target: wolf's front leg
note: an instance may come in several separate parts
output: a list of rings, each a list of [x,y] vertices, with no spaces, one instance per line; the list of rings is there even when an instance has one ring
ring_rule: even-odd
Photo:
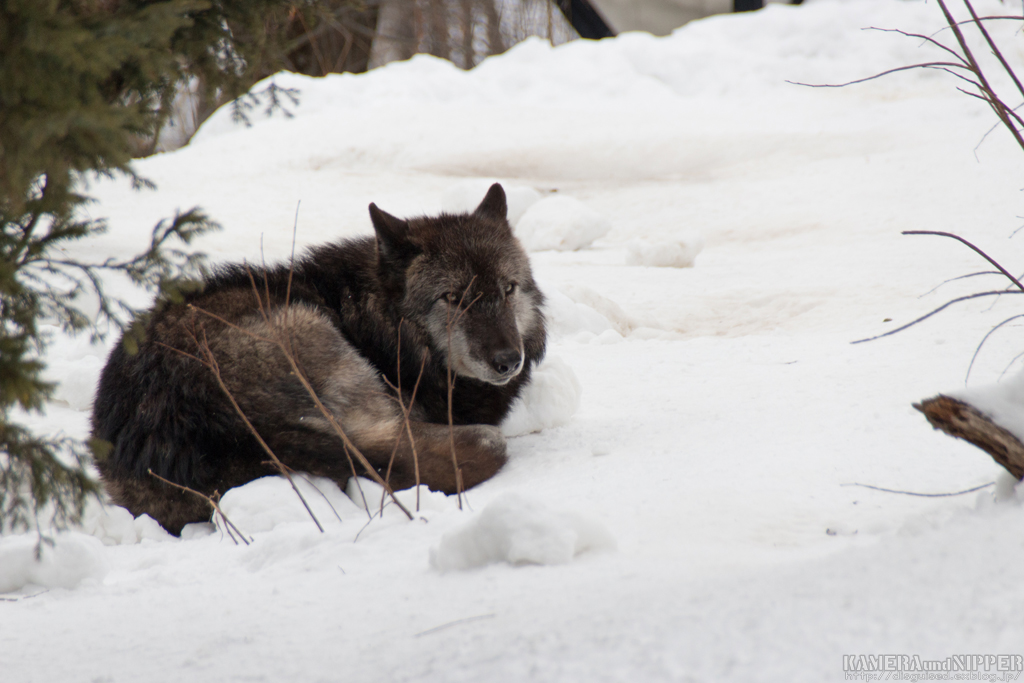
[[[419,468],[420,482],[431,489],[450,494],[473,487],[495,475],[506,462],[506,442],[499,428],[487,425],[462,425],[452,427],[431,423],[411,422],[410,426],[415,445]],[[412,453],[406,436],[399,451],[401,458],[400,467],[392,470],[391,485],[395,488],[404,488],[415,485]],[[456,470],[462,481],[457,483]],[[400,464],[397,455],[396,465]]]

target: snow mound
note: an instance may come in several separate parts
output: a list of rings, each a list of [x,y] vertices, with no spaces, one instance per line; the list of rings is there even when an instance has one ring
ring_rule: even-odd
[[[362,477],[354,477],[349,479],[346,489],[347,496],[364,514],[367,509],[372,513],[379,512],[383,503],[384,517],[395,514],[402,519],[406,519],[404,515],[385,493],[384,488],[372,480]],[[444,511],[455,508],[457,504],[452,502],[444,492],[431,491],[426,485],[420,485],[419,511]],[[395,492],[395,498],[410,511],[416,509],[417,501],[415,486]]]
[[[109,570],[102,556],[103,545],[97,538],[77,532],[59,533],[53,540],[52,546],[44,542],[41,548],[41,557],[37,560],[36,553],[38,539],[32,535],[20,535],[0,538],[0,593],[7,593],[18,590],[30,584],[48,588],[74,588],[87,578],[101,580]]]
[[[549,250],[570,251],[584,248],[609,232],[611,228],[610,222],[600,214],[574,198],[566,196],[552,196],[540,200],[529,207],[515,226],[516,235],[528,251],[540,251]]]
[[[577,513],[551,510],[537,500],[513,493],[505,493],[496,498],[462,528],[444,535],[438,546],[430,549],[429,558],[431,567],[441,572],[470,569],[500,562],[506,562],[514,565],[533,564],[565,564],[581,553],[590,550],[613,550],[616,544],[610,533],[600,522]]]
[[[563,425],[567,423],[579,409],[582,391],[581,385],[574,371],[567,363],[557,356],[549,354],[534,370],[530,381],[514,404],[510,413],[501,424],[502,433],[507,437],[517,436]]]
[[[593,308],[584,304],[578,303],[558,288],[541,286],[545,296],[545,303],[543,308],[547,330],[550,339],[556,339],[568,337],[584,332],[597,335],[614,328],[612,322]]]
[[[704,241],[702,236],[696,236],[670,241],[656,241],[632,240],[627,245],[626,265],[641,266],[683,268],[692,267],[698,254],[703,250]]]
[[[969,404],[1024,442],[1024,372],[1021,372],[1000,383],[981,386],[947,393],[950,397]]]
[[[110,504],[104,505],[94,500],[89,503],[84,513],[81,527],[84,532],[98,539],[104,545],[131,545],[146,540],[161,542],[176,540],[154,519],[148,515],[144,514],[135,519],[126,508]]]
[[[984,490],[978,494],[978,509],[983,510],[994,504],[1008,504],[1024,505],[1024,482],[1019,480],[1007,471],[1002,471],[997,477],[992,491]]]
[[[665,333],[658,322],[647,318],[630,315],[617,303],[592,289],[583,285],[568,283],[556,285],[541,282],[540,287],[545,296],[544,313],[549,339],[569,338],[582,342],[596,341],[603,343],[617,342],[634,333],[640,338],[656,338]]]
[[[279,476],[269,476],[252,481],[243,486],[230,489],[226,492],[220,502],[221,509],[234,525],[247,534],[269,531],[280,525],[298,523],[312,524],[309,514],[287,480]],[[332,522],[336,523],[339,515],[343,520],[360,513],[351,501],[332,480],[320,477],[298,475],[293,477],[297,487],[319,521],[325,527]]]
[[[498,180],[483,178],[478,179],[468,179],[458,183],[446,190],[442,196],[442,211],[449,213],[461,213],[472,212],[481,202],[489,189]],[[530,207],[541,199],[541,193],[531,187],[501,183],[506,194],[508,223],[514,227]]]

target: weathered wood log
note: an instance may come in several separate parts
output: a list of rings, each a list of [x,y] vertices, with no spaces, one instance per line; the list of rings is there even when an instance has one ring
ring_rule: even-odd
[[[963,439],[982,449],[1019,480],[1024,479],[1024,446],[1018,438],[967,403],[942,395],[914,404],[913,407],[923,413],[933,427],[953,437]]]

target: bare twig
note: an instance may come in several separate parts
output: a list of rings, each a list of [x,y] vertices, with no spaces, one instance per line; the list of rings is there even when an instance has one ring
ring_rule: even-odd
[[[1001,372],[997,381],[1001,381],[1004,376],[1015,363],[1024,356],[1024,352],[1021,352],[1014,357],[1004,368],[1002,372]]]
[[[785,82],[795,85],[814,88],[840,88],[848,86],[867,82],[875,80],[891,74],[914,69],[925,68],[929,68],[945,70],[952,68],[962,69],[970,71],[969,67],[952,62],[926,62],[917,64],[893,68],[867,77],[837,84],[815,84],[786,80]]]
[[[421,366],[407,407],[402,397],[401,352],[401,333],[404,317],[399,321],[397,337],[396,371],[397,375],[397,386],[389,381],[386,376],[382,375],[385,382],[394,390],[402,412],[407,434],[409,440],[413,458],[416,493],[416,512],[420,511],[420,485],[421,481],[418,456],[411,426],[411,412],[424,371],[427,358],[427,349],[423,350]]]
[[[958,23],[952,16],[944,0],[936,0],[961,49],[963,57],[970,65],[970,69],[978,79],[983,93],[990,106],[1013,136],[1023,150],[1024,148],[1024,141],[1019,130],[1012,123],[1008,111],[1012,111],[1000,99],[995,93],[973,55],[962,32]],[[968,0],[964,0],[964,4],[968,7],[973,17],[978,18]],[[988,38],[982,22],[978,21],[976,24]],[[1001,59],[1001,55],[996,56]]]
[[[297,232],[297,227],[299,211],[301,204],[301,200],[297,203],[295,217],[293,225],[293,235],[290,259],[289,273],[286,291],[285,301],[287,306],[290,302],[290,297],[294,271],[295,251]]]
[[[227,397],[238,415],[243,421],[250,432],[256,439],[262,448],[270,457],[275,466],[287,480],[319,530],[323,533],[324,529],[299,490],[287,467],[280,460],[256,429],[244,412],[225,383],[221,374],[219,365],[210,346],[204,330],[201,343],[193,334],[193,339],[203,357],[190,356],[195,358],[212,371],[218,385]],[[191,310],[203,311],[197,307],[190,305]]]
[[[337,510],[323,491],[312,481],[311,476],[302,473],[298,473],[301,478],[307,482],[324,500],[339,522],[344,522]],[[289,472],[296,473],[292,468],[288,468]]]
[[[1016,319],[1024,318],[1024,314],[1019,314],[1011,317],[1001,322],[990,329],[983,338],[976,348],[968,367],[965,377],[965,385],[968,383],[969,377],[974,364],[982,348],[988,339],[1000,328]]]
[[[237,545],[238,541],[235,537],[236,532],[245,545],[249,545],[251,540],[247,540],[244,534],[233,524],[220,507],[216,498],[217,494],[215,491],[214,496],[209,496],[189,487],[178,484],[167,479],[157,474],[151,469],[147,469],[148,473],[155,478],[164,483],[173,487],[201,498],[207,502],[224,523],[229,536]]]
[[[839,484],[844,487],[853,486],[861,487],[884,492],[921,497],[949,497],[962,495],[980,490],[995,485],[994,481],[968,489],[956,492],[944,493],[923,493],[906,491],[889,489],[861,483],[851,483]]]
[[[957,281],[985,275],[999,275],[999,271],[981,271],[972,273],[947,279],[941,282],[926,292],[918,296],[919,299],[923,298],[935,292],[944,285]]]
[[[488,619],[496,617],[496,614],[492,613],[488,613],[459,619],[416,633],[414,637],[419,637],[431,634],[456,625]]]
[[[1023,150],[1024,140],[1020,128],[1024,128],[1024,118],[1017,114],[1016,109],[1007,105],[995,91],[973,54],[961,29],[963,25],[974,24],[989,46],[993,54],[1010,77],[1023,96],[1024,86],[1008,64],[983,23],[987,20],[1012,19],[1020,20],[1024,17],[1007,17],[1003,16],[979,17],[969,0],[962,0],[972,18],[968,21],[958,21],[954,19],[944,0],[936,0],[950,29],[956,38],[959,52],[930,36],[894,29],[868,28],[876,31],[892,32],[919,39],[952,55],[958,61],[952,62],[934,61],[893,68],[871,76],[841,84],[813,84],[788,82],[809,87],[842,87],[874,80],[897,72],[921,68],[942,70],[968,83],[979,92],[973,92],[957,87],[963,93],[986,102]],[[974,77],[972,79],[958,72],[964,70]]]
[[[900,234],[909,235],[932,235],[948,237],[956,240],[966,245],[984,258],[1012,282],[1024,293],[1024,287],[1018,279],[1011,274],[1002,266],[985,252],[967,240],[957,235],[951,233],[938,231],[904,231]]]
[[[979,31],[984,37],[991,49],[993,54],[999,62],[1016,86],[1019,92],[1024,96],[1024,87],[1013,70],[1006,61],[997,45],[993,40],[981,19],[978,16],[969,0],[964,0],[964,3],[972,17]],[[959,22],[956,27],[959,27]]]
[[[479,293],[463,310],[462,305],[476,278],[475,274],[463,291],[456,307],[456,315],[453,319],[452,313],[451,298],[449,298],[446,313],[447,346],[446,359],[447,407],[451,453],[454,472],[458,505],[459,509],[463,510],[462,499],[462,474],[458,463],[455,445],[453,414],[453,393],[455,379],[451,364],[452,340],[452,328],[478,299],[483,294]]]
[[[385,489],[397,505],[407,516],[410,520],[414,517],[403,504],[394,497],[394,493],[390,486],[373,467],[344,431],[331,411],[324,405],[303,371],[299,366],[289,338],[283,333],[287,326],[274,324],[269,311],[269,285],[266,286],[267,302],[265,307],[254,277],[250,269],[249,276],[258,304],[261,316],[270,329],[274,331],[274,338],[268,340],[214,313],[193,306],[189,307],[254,338],[261,339],[275,344],[283,353],[292,371],[314,403],[321,414],[328,422],[334,431],[341,439],[347,453],[351,452],[370,477]],[[353,468],[353,475],[357,474]]]
[[[853,341],[852,344],[856,344],[868,342],[893,335],[911,327],[929,318],[954,304],[964,301],[989,296],[999,296],[1011,294],[1019,294],[1024,293],[1010,290],[999,290],[971,294],[951,300],[941,306],[914,320],[893,330],[871,337]]]

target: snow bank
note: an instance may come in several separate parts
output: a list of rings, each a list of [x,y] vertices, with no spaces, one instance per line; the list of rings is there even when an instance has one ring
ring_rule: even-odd
[[[221,509],[234,525],[247,534],[270,531],[281,525],[300,523],[309,524],[311,520],[308,512],[286,478],[278,476],[269,476],[250,482],[246,485],[228,490],[220,501]],[[325,526],[337,522],[339,516],[343,521],[360,513],[352,502],[331,479],[298,474],[293,476],[293,480],[321,524]]]
[[[703,250],[704,241],[702,236],[696,236],[670,241],[658,241],[632,240],[627,245],[626,265],[645,266],[683,268],[692,267],[698,254]]]
[[[579,409],[582,391],[581,385],[573,369],[561,358],[549,353],[539,365],[534,368],[531,380],[513,406],[512,410],[501,425],[502,433],[508,437],[517,436],[567,424]]]
[[[99,540],[88,535],[76,532],[63,532],[55,536],[52,546],[44,541],[41,547],[41,558],[36,558],[38,539],[32,535],[0,537],[0,594],[18,590],[28,585],[33,585],[49,588],[75,588],[85,579],[102,579],[109,569],[103,555],[103,545]]]
[[[438,546],[430,549],[430,566],[441,572],[471,569],[493,563],[506,562],[514,565],[533,564],[562,564],[570,562],[576,555],[589,550],[610,550],[615,548],[615,540],[600,522],[577,513],[551,510],[539,501],[514,493],[505,493],[495,499],[471,521],[462,528],[444,535]]]
[[[105,545],[130,545],[146,540],[161,542],[178,540],[172,536],[154,519],[148,515],[144,514],[135,519],[126,508],[111,504],[103,504],[93,499],[89,503],[83,515],[82,531],[98,539]]]
[[[528,251],[543,251],[547,250],[572,251],[587,247],[610,231],[611,223],[599,213],[573,197],[563,196],[552,196],[540,200],[529,207],[515,226],[515,233]]]

